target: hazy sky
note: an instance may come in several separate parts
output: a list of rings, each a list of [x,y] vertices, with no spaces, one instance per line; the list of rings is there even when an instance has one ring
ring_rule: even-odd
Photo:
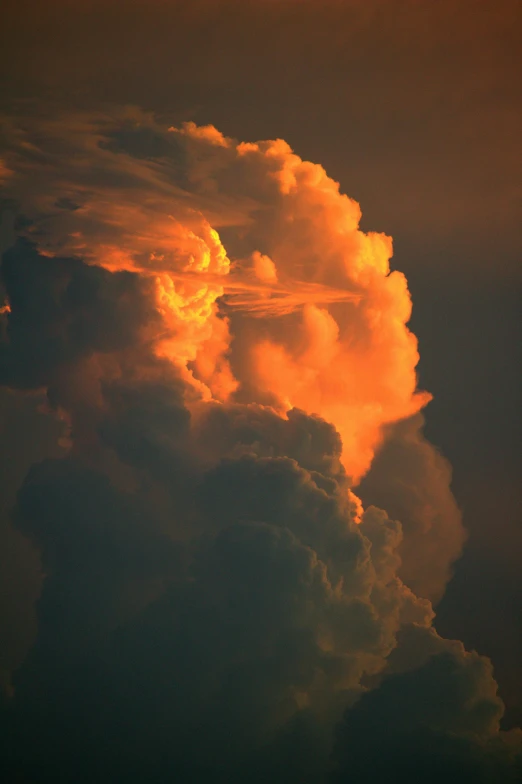
[[[520,258],[521,6],[519,1],[258,0],[231,2],[20,0],[4,11],[0,33],[3,247],[12,242],[11,217],[20,240],[4,257],[1,284],[6,295],[0,348],[3,550],[1,612],[7,711],[15,710],[16,749],[49,728],[24,770],[27,781],[40,781],[39,765],[57,766],[56,738],[64,737],[64,775],[92,743],[99,745],[85,782],[107,765],[110,781],[127,776],[106,751],[107,738],[153,781],[175,770],[187,780],[245,780],[245,770],[258,769],[259,780],[324,782],[335,726],[348,708],[333,754],[339,781],[381,781],[385,769],[406,777],[486,775],[507,777],[514,737],[497,734],[522,722],[521,559],[522,555]],[[489,657],[506,711],[502,719],[488,663],[463,649]],[[95,732],[95,716],[104,708],[100,683],[109,683],[107,716]],[[366,762],[384,742],[382,770]],[[418,760],[404,769],[405,750],[413,743]],[[170,755],[167,724],[180,741]],[[397,738],[386,738],[389,721],[398,722]],[[125,712],[141,717],[122,730]]]

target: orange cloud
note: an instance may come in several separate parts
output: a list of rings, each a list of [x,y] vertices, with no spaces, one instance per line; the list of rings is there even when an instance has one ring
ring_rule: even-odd
[[[360,206],[345,195],[320,165],[301,160],[283,140],[244,144],[225,137],[212,126],[198,127],[192,122],[168,130],[157,125],[151,117],[129,108],[110,122],[105,116],[74,116],[44,124],[46,132],[64,152],[54,156],[39,147],[29,128],[14,133],[5,161],[17,174],[12,193],[22,203],[27,200],[27,180],[31,180],[30,203],[23,207],[33,222],[26,231],[43,252],[75,255],[110,270],[129,270],[152,279],[154,294],[153,308],[161,315],[161,329],[150,336],[155,354],[175,364],[197,397],[226,401],[229,397],[272,405],[283,415],[294,406],[330,420],[342,435],[345,470],[356,480],[365,474],[381,441],[382,427],[417,413],[431,397],[416,390],[417,341],[407,327],[412,307],[405,277],[398,271],[390,272],[391,238],[359,230]]]
[[[348,472],[356,479],[365,473],[380,442],[382,425],[413,415],[429,401],[429,394],[416,392],[417,340],[406,327],[412,307],[404,275],[389,268],[392,247],[390,238],[376,233],[366,234],[359,230],[360,206],[339,191],[339,185],[319,166],[299,159],[284,141],[234,145],[229,139],[229,148],[236,150],[228,165],[238,190],[245,184],[264,202],[254,225],[247,228],[248,240],[263,243],[263,252],[254,250],[254,267],[259,278],[276,280],[290,291],[291,308],[259,324],[248,323],[249,337],[237,352],[232,342],[232,364],[239,380],[260,396],[283,411],[296,407],[319,414],[335,424],[343,439],[343,459]],[[239,333],[253,311],[263,310],[262,301],[236,298],[235,305],[244,311],[234,321]],[[213,175],[217,192],[230,187],[223,174],[222,159],[211,174],[206,169],[207,184]],[[322,300],[319,286],[330,294]]]

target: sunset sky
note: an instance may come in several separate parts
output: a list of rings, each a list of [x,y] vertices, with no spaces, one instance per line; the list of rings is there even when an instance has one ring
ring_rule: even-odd
[[[0,26],[0,435],[0,721],[9,782],[275,782],[299,784],[372,784],[376,782],[515,782],[522,769],[522,676],[521,311],[521,4],[516,0],[47,0],[8,1]]]

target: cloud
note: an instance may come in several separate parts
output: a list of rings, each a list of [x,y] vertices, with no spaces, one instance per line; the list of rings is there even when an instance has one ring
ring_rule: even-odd
[[[400,777],[401,781],[475,781],[479,782],[516,781],[522,768],[519,730],[503,733],[498,733],[498,722],[503,710],[489,660],[474,653],[467,653],[460,643],[442,640],[434,631],[408,626],[399,637],[398,647],[390,657],[390,673],[377,688],[367,692],[352,709],[347,711],[337,733],[332,782],[391,780]]]
[[[359,479],[368,469],[385,424],[415,414],[431,397],[416,390],[417,343],[406,325],[412,308],[404,275],[390,270],[391,240],[384,235],[359,231],[360,206],[343,194],[321,166],[301,160],[283,140],[244,144],[225,137],[210,125],[199,129],[192,123],[166,130],[138,110],[125,110],[113,117],[80,115],[56,121],[42,118],[43,142],[26,120],[23,130],[7,125],[8,162],[18,170],[10,193],[28,220],[24,233],[46,253],[72,255],[110,270],[131,270],[150,280],[163,324],[155,338],[155,353],[177,363],[188,379],[208,397],[266,403],[283,412],[295,406],[316,413],[334,423],[343,440],[343,459],[350,475]],[[34,184],[28,200],[27,182]],[[265,277],[258,272],[263,259]],[[219,234],[226,236],[226,252]]]
[[[43,391],[21,394],[2,387],[0,391],[0,437],[4,446],[0,455],[0,633],[2,641],[0,669],[6,673],[16,670],[36,637],[36,622],[35,603],[40,593],[42,584],[42,573],[39,551],[12,525],[11,513],[16,501],[16,493],[32,465],[46,458],[57,458],[65,454],[64,442],[67,434],[67,425],[58,417],[52,416]]]
[[[15,676],[14,710],[20,721],[19,744],[36,735],[39,740],[27,755],[26,770],[56,764],[51,737],[64,737],[65,746],[60,763],[72,776],[78,756],[88,756],[83,775],[93,778],[103,766],[109,779],[126,778],[135,764],[151,766],[162,755],[167,774],[194,769],[241,781],[251,760],[266,745],[281,743],[297,721],[311,721],[315,744],[340,715],[341,706],[356,698],[363,673],[374,674],[383,668],[403,618],[430,623],[429,604],[415,599],[395,577],[393,551],[399,540],[400,524],[388,523],[385,513],[367,512],[369,520],[356,524],[353,505],[344,503],[335,480],[302,468],[292,459],[249,455],[202,470],[192,498],[192,524],[187,528],[188,502],[172,483],[165,485],[173,503],[169,531],[163,531],[163,520],[149,507],[146,487],[129,494],[113,487],[107,476],[84,466],[78,458],[40,463],[31,469],[18,496],[17,525],[39,545],[47,577],[39,606],[39,637],[26,662]],[[157,477],[159,455],[142,450],[139,466]],[[38,703],[36,690],[44,688],[49,696]],[[287,773],[275,764],[274,772],[284,781]],[[322,756],[328,756],[328,743],[323,743]]]
[[[10,309],[1,314],[0,381],[16,393],[46,396],[46,417],[63,421],[62,454],[41,450],[20,481],[12,522],[38,548],[44,573],[35,643],[12,678],[13,693],[2,706],[9,772],[36,782],[58,776],[77,781],[244,781],[325,782],[332,748],[340,777],[365,748],[374,761],[400,765],[411,743],[421,772],[435,754],[444,770],[474,769],[477,750],[504,759],[508,741],[497,729],[503,708],[487,661],[435,635],[430,597],[438,597],[463,539],[460,519],[450,492],[448,465],[421,436],[418,412],[430,397],[416,390],[417,344],[407,327],[411,305],[404,275],[389,270],[390,239],[359,231],[360,209],[319,166],[300,160],[282,140],[244,144],[225,137],[211,126],[164,129],[152,118],[134,109],[102,114],[8,121],[4,130],[19,240],[2,258],[2,279]],[[382,755],[378,753],[395,705],[399,716]],[[369,470],[361,503],[352,487]]]
[[[89,266],[76,259],[42,256],[28,241],[20,240],[15,246],[4,253],[2,261],[2,279],[11,310],[7,315],[7,339],[1,344],[0,371],[3,384],[13,387],[34,388],[51,385],[61,370],[96,352],[105,353],[121,350],[139,341],[139,332],[160,319],[153,307],[147,285],[135,275],[125,272],[113,275],[96,266]]]
[[[401,562],[400,575],[415,593],[435,601],[439,600],[451,575],[451,565],[460,553],[465,537],[460,511],[451,490],[451,467],[438,450],[425,439],[422,433],[424,422],[421,414],[390,427],[383,447],[376,456],[371,470],[358,489],[363,501],[373,503],[386,509],[390,515],[401,520],[404,535],[400,550]]]

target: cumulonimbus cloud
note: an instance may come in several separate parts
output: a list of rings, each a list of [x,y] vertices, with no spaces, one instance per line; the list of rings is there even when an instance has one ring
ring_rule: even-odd
[[[407,327],[412,305],[403,274],[390,270],[391,239],[359,230],[360,209],[319,166],[300,159],[283,140],[240,144],[211,127],[166,128],[135,108],[107,114],[20,118],[3,123],[4,169],[18,240],[2,257],[2,279],[6,300],[0,356],[0,383],[25,395],[46,393],[46,417],[61,417],[63,458],[53,454],[31,467],[19,491],[13,521],[37,546],[44,576],[36,643],[13,678],[14,694],[6,703],[12,769],[39,781],[46,770],[64,770],[77,781],[163,780],[173,776],[183,781],[325,781],[329,770],[342,782],[360,761],[345,728],[375,711],[377,745],[397,691],[420,688],[430,700],[439,688],[464,694],[441,712],[425,708],[428,737],[467,771],[481,759],[513,769],[517,738],[498,733],[502,705],[487,661],[435,635],[431,599],[439,599],[464,538],[444,459],[422,438],[420,412],[430,395],[416,389],[417,342]],[[400,755],[416,737],[420,703],[404,698],[396,746]],[[424,735],[419,742],[419,772],[428,769]],[[352,488],[361,483],[365,509]],[[333,729],[345,717],[336,742]],[[302,746],[310,750],[303,769]]]
[[[295,406],[318,414],[333,422],[342,436],[345,468],[356,479],[365,473],[380,442],[382,426],[417,413],[430,398],[416,389],[417,343],[406,325],[412,308],[404,275],[389,268],[392,246],[389,236],[359,230],[360,207],[344,194],[321,166],[301,160],[283,140],[246,145],[224,137],[214,128],[187,123],[180,129],[161,129],[149,118],[127,112],[116,121],[103,117],[48,122],[39,127],[47,144],[38,143],[27,129],[6,129],[12,148],[5,157],[13,193],[30,224],[26,232],[49,253],[76,256],[112,271],[130,270],[151,278],[163,324],[155,336],[157,354],[169,355],[208,396],[226,400],[232,395],[272,405],[283,413]],[[216,300],[223,298],[232,314],[226,319]],[[30,203],[26,202],[28,182],[32,182]],[[218,232],[226,234],[227,251]]]

